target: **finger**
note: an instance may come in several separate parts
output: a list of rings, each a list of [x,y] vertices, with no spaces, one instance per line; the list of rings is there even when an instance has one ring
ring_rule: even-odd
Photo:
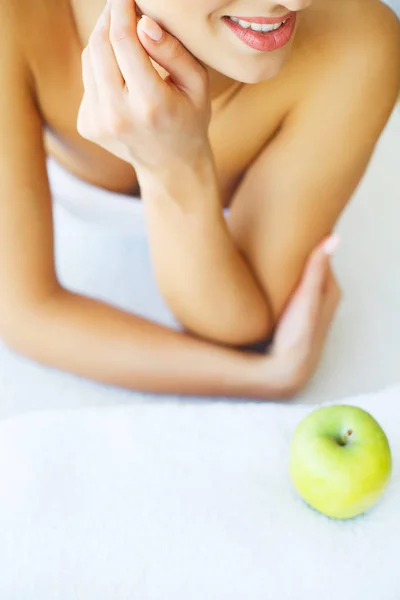
[[[116,92],[121,92],[124,88],[125,82],[117,62],[110,40],[110,27],[111,23],[110,14],[110,5],[108,2],[105,8],[95,27],[89,41],[90,49],[90,55],[94,77],[98,93],[100,99],[107,99],[111,97],[115,97]]]
[[[302,316],[302,321],[310,333],[317,327],[320,320],[320,313],[324,300],[324,292],[326,285],[326,281],[329,274],[330,264],[330,255],[336,249],[340,239],[331,237],[320,243],[311,255],[304,271],[302,280],[296,292],[296,302],[297,310],[301,312]]]
[[[79,108],[76,125],[78,133],[85,139],[91,140],[94,132],[93,120],[98,113],[98,97],[96,83],[93,76],[90,55],[90,51],[87,46],[83,51],[81,56],[82,62],[82,73],[84,88],[83,98]]]
[[[138,23],[137,30],[138,37],[140,41],[151,56],[159,65],[169,72],[172,80],[175,85],[190,94],[197,94],[204,90],[207,79],[207,72],[178,39],[159,27],[160,26],[147,16],[143,16]],[[154,40],[153,36],[157,38],[157,29],[162,35],[161,39]]]
[[[330,269],[330,259],[332,255],[336,250],[340,242],[340,237],[335,234],[323,240],[312,253],[306,266],[302,282],[303,286],[309,294],[320,295],[322,294],[326,285],[327,276]]]
[[[316,337],[320,344],[323,344],[330,328],[331,328],[338,308],[340,304],[341,296],[341,291],[332,272],[328,278],[327,287],[327,291],[322,300],[318,322],[316,330]]]
[[[304,311],[304,317],[309,323],[313,322],[317,319],[321,303],[321,299],[323,294],[323,289],[327,273],[329,258],[324,251],[319,248],[311,255],[307,264],[297,292]]]
[[[92,67],[89,47],[85,47],[83,51],[81,56],[82,66],[82,75],[85,93],[91,102],[97,104],[98,100],[98,95],[96,82],[93,73]]]
[[[327,270],[327,274],[325,282],[323,289],[323,294],[335,293],[340,296],[340,291],[341,291],[334,273],[333,270],[331,262],[329,262]]]
[[[305,268],[300,282],[288,302],[283,313],[280,318],[279,324],[288,319],[294,314],[296,315],[296,321],[303,330],[312,331],[317,320],[321,296],[319,283],[321,279],[322,266],[321,257],[316,250],[310,257]]]
[[[321,290],[322,286],[321,283],[324,263],[321,260],[321,252],[315,251],[311,256],[304,271],[302,279],[300,283],[291,297],[288,304],[280,318],[277,328],[279,329],[287,327],[290,322],[290,338],[296,340],[302,339],[304,345],[309,340],[313,339],[315,334],[315,329],[318,324],[322,294]],[[289,335],[285,333],[286,338]]]
[[[131,0],[110,0],[111,12],[110,40],[121,72],[129,92],[132,93],[135,89],[140,90],[140,94],[144,97],[145,101],[149,101],[153,98],[158,96],[161,91],[164,84],[163,80],[153,66],[147,53],[138,39],[137,34],[137,22],[138,18],[135,11],[136,4]]]
[[[331,262],[329,260],[326,271],[326,274],[322,288],[322,294],[326,294],[329,290],[332,283],[332,279],[334,278],[332,268]]]
[[[316,347],[321,349],[325,343],[330,330],[333,324],[334,320],[338,307],[338,302],[336,298],[330,295],[322,305],[317,325],[315,331],[315,343]]]

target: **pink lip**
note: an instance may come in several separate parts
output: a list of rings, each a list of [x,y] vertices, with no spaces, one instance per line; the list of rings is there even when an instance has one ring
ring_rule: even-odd
[[[250,47],[261,52],[277,50],[287,44],[292,37],[295,27],[297,14],[292,12],[284,25],[277,29],[277,30],[265,33],[261,32],[256,32],[249,28],[245,29],[227,17],[223,17],[222,20],[236,36],[237,38]],[[281,18],[277,21],[285,20]]]
[[[245,17],[237,16],[233,15],[233,16],[234,18],[248,22],[251,22],[259,24],[276,24],[281,22],[285,20],[291,16],[295,14],[296,13],[292,11],[281,17],[272,18],[258,17]]]

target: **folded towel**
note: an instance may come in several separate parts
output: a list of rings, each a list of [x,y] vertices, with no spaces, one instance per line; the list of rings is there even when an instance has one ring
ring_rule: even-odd
[[[297,423],[315,407],[222,401],[195,403],[187,399],[173,402],[163,399],[142,405],[36,412],[0,421],[0,597],[5,600],[189,600],[264,600],[268,599],[295,600],[350,598],[354,600],[398,600],[400,596],[399,554],[400,525],[400,384],[377,393],[345,400],[370,411],[384,429],[391,444],[394,467],[391,482],[379,503],[368,514],[349,521],[333,521],[310,509],[293,490],[288,471],[289,442]]]

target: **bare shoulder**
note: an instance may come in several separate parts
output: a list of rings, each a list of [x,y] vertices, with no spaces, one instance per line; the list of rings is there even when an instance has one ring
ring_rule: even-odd
[[[400,85],[400,22],[394,11],[386,4],[380,0],[337,0],[332,9],[331,17],[333,25],[327,38],[325,52],[320,54],[321,70],[326,69],[326,60],[329,60],[329,66],[334,73],[336,64],[338,72],[349,75],[353,75],[358,80],[372,80],[376,74],[383,80],[392,81],[392,85]],[[349,79],[347,83],[351,86],[356,82]]]
[[[0,21],[2,25],[2,33],[0,43],[0,67],[3,72],[8,72],[12,78],[19,76],[23,70],[27,83],[32,84],[31,75],[29,68],[28,49],[26,42],[25,27],[25,18],[23,12],[23,5],[26,4],[25,0],[21,0],[21,2],[15,2],[12,0],[0,0]]]
[[[309,40],[304,46],[301,56],[303,82],[289,115],[289,120],[301,118],[305,112],[321,108],[327,116],[331,112],[338,115],[340,110],[346,111],[346,105],[351,111],[351,104],[366,115],[369,109],[376,117],[376,128],[383,127],[392,110],[400,92],[400,22],[396,14],[390,7],[379,0],[336,0],[332,3],[317,0],[317,4],[325,9],[313,13],[305,25],[304,38]]]
[[[56,3],[52,0],[0,0],[0,14],[2,26],[2,30],[12,35],[14,39],[18,41],[19,46],[29,60],[36,48],[42,45],[44,35],[52,26],[51,17],[55,11]],[[59,5],[64,5],[67,0],[60,0]]]
[[[389,34],[399,32],[400,26],[399,18],[386,1],[380,0],[351,0],[349,3],[349,9],[353,11],[355,15],[359,15],[359,26],[370,26],[373,24],[381,31],[386,32]],[[371,40],[374,36],[370,36]]]
[[[368,0],[365,5],[370,7],[365,17],[365,21],[360,24],[360,33],[365,40],[366,50],[371,59],[375,56],[376,64],[376,68],[382,65],[384,73],[389,84],[394,83],[399,93],[400,89],[400,21],[393,9],[379,0]],[[371,35],[372,28],[374,28],[374,35]]]
[[[336,0],[332,3],[328,0],[315,0],[315,4],[305,11],[304,26],[305,31],[302,36],[311,41],[311,45],[319,44],[320,49],[329,47],[333,42],[337,50],[342,46],[358,45],[362,40],[366,43],[379,46],[384,41],[383,37],[387,38],[387,43],[398,41],[400,34],[400,24],[399,19],[393,9],[383,0]],[[340,47],[336,46],[339,41]]]
[[[2,24],[5,28],[6,31],[20,32],[24,30],[25,24],[31,15],[35,13],[35,8],[42,3],[42,0],[34,0],[30,3],[25,0],[20,0],[16,2],[12,0],[0,0],[0,12],[2,19]]]
[[[400,59],[400,21],[393,9],[380,0],[347,0],[348,15],[346,19],[347,26],[341,32],[340,28],[336,31],[336,35],[347,42],[345,49],[350,52],[350,56],[356,58],[362,50],[366,52],[366,58],[370,59],[375,57],[376,61],[386,60],[387,71],[391,71],[391,65],[398,68]]]

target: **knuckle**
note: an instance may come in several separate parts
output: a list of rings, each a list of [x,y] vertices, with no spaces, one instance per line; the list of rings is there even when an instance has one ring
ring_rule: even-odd
[[[131,38],[133,35],[133,30],[131,25],[125,24],[120,24],[111,26],[110,33],[110,40],[114,43],[122,42],[127,39]]]
[[[119,135],[125,133],[126,129],[126,124],[125,120],[122,115],[114,110],[110,110],[105,117],[104,122],[106,131],[110,134]]]
[[[161,106],[154,103],[150,103],[148,102],[141,107],[140,112],[140,120],[146,125],[150,127],[154,127],[160,124],[161,118]]]
[[[178,39],[174,37],[172,37],[170,43],[169,51],[170,57],[172,60],[179,59],[186,55],[187,51]]]

